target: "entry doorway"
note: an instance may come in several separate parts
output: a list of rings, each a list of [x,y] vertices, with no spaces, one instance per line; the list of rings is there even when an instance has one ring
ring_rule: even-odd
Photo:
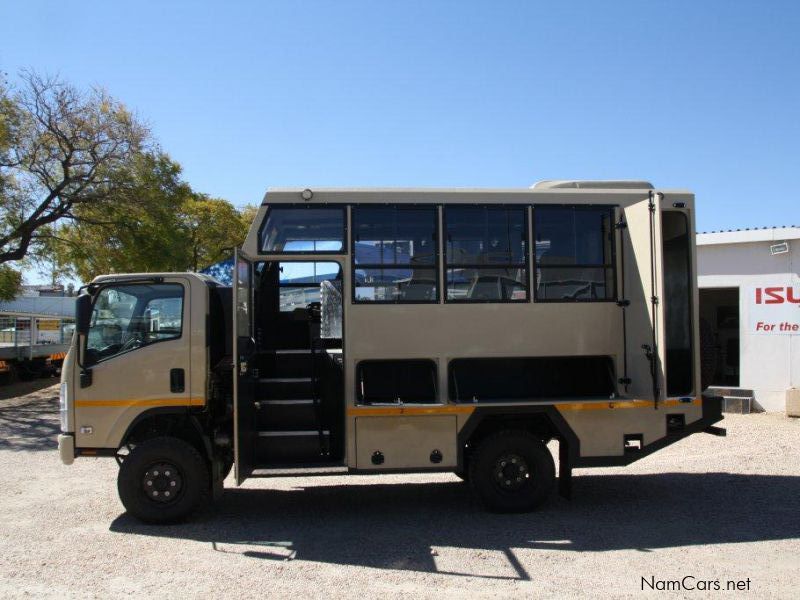
[[[740,380],[740,316],[739,287],[730,288],[712,288],[699,290],[699,306],[701,333],[701,350],[704,362],[708,360],[713,363],[713,373],[710,384],[719,387],[738,387]]]

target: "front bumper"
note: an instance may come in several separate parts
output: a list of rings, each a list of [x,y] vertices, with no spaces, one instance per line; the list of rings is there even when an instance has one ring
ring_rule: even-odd
[[[74,462],[75,454],[75,439],[73,434],[67,434],[63,433],[58,435],[58,446],[61,462],[66,465],[70,465]]]

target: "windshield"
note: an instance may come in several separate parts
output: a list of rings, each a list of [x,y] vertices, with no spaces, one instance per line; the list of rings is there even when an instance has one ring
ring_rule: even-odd
[[[86,362],[90,364],[157,342],[179,338],[182,332],[183,286],[179,284],[122,284],[103,288],[98,294],[94,302],[91,324],[87,339]]]

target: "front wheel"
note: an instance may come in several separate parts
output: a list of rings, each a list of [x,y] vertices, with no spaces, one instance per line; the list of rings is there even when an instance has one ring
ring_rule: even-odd
[[[486,509],[496,512],[526,512],[532,510],[544,502],[551,493],[554,486],[555,476],[555,467],[552,456],[543,442],[528,432],[516,430],[504,430],[488,437],[480,443],[470,462],[469,481],[474,492]]]
[[[121,501],[130,514],[145,522],[158,524],[178,522],[186,519],[208,501],[210,492],[209,469],[205,460],[195,448],[183,440],[172,437],[156,437],[136,445],[123,461],[118,476],[118,490]]]

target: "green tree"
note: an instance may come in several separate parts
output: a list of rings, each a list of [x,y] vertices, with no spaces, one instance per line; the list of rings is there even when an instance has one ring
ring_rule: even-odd
[[[124,183],[111,203],[87,204],[75,209],[77,220],[60,228],[58,235],[60,243],[55,251],[63,254],[80,280],[87,281],[100,274],[119,272],[146,272],[184,270],[188,248],[181,224],[182,206],[193,197],[190,187],[180,179],[180,166],[161,151],[136,155],[129,165],[117,171],[114,176]]]
[[[24,86],[12,95],[4,84],[0,92],[0,219],[0,264],[22,260],[41,243],[44,229],[65,219],[79,220],[82,207],[101,205],[120,195],[127,180],[116,176],[144,146],[149,138],[147,129],[119,102],[99,88],[84,93],[56,78],[45,78],[26,71],[21,77]]]
[[[10,96],[4,77],[0,73],[0,164],[5,164],[10,161],[12,141],[19,126],[20,116],[17,105]],[[1,265],[0,270],[0,300],[10,300],[16,296],[22,283],[21,273],[8,265]],[[0,168],[0,206],[4,205],[14,190],[14,182],[10,173],[6,173],[4,169]]]
[[[195,194],[195,196],[184,204],[182,219],[190,250],[188,270],[198,271],[210,265],[225,259],[232,254],[233,247],[241,245],[249,228],[248,213],[238,210],[230,203],[224,200],[211,198]]]
[[[127,180],[115,202],[103,205],[87,205],[76,209],[77,221],[61,227],[57,234],[58,242],[52,250],[72,266],[74,274],[83,281],[88,281],[101,274],[126,272],[195,271],[227,257],[234,246],[242,243],[250,224],[249,213],[245,216],[227,201],[212,198],[193,192],[188,184],[181,179],[181,166],[162,151],[138,154],[129,168],[119,171],[116,176]]]

